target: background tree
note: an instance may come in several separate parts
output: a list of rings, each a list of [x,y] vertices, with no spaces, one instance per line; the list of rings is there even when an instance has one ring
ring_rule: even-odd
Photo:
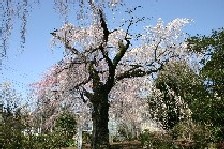
[[[3,85],[3,97],[4,101],[3,120],[2,130],[3,144],[3,148],[9,149],[10,148],[22,147],[23,142],[24,138],[22,132],[25,128],[24,121],[24,117],[22,111],[21,113],[21,109],[20,105],[21,99],[19,95],[16,91],[17,90],[13,89],[9,82],[5,82]]]
[[[34,93],[33,93],[35,97],[37,106],[36,107],[34,113],[33,111],[33,115],[35,115],[35,120],[37,123],[37,127],[40,127],[41,131],[41,133],[46,133],[56,125],[56,121],[61,114],[65,113],[65,110],[74,114],[78,114],[78,125],[83,125],[88,121],[91,116],[89,116],[89,107],[87,106],[92,106],[87,103],[83,103],[80,99],[78,92],[73,92],[70,90],[66,90],[62,85],[64,81],[65,74],[61,73],[59,74],[61,75],[54,75],[55,71],[59,69],[58,68],[57,63],[56,65],[52,67],[49,71],[44,74],[42,79],[38,82],[31,84],[31,87],[34,88]]]
[[[165,129],[170,130],[179,122],[185,120],[189,119],[191,116],[192,108],[194,100],[201,96],[204,92],[203,91],[203,82],[197,73],[193,71],[193,70],[186,61],[177,62],[169,63],[159,72],[157,77],[155,81],[155,86],[153,91],[153,95],[149,99],[149,106],[152,116],[160,122],[162,123]]]
[[[200,105],[199,103],[197,108],[198,108],[197,112],[201,115],[199,119],[196,120],[201,121],[202,121],[211,126],[211,127],[214,131],[215,137],[215,139],[219,140],[223,140],[224,133],[223,124],[223,96],[224,98],[223,90],[224,72],[223,74],[224,66],[223,59],[224,54],[223,50],[224,46],[223,42],[224,38],[224,29],[222,28],[221,28],[217,30],[213,30],[212,35],[204,36],[195,36],[188,39],[189,43],[189,49],[195,51],[199,53],[203,56],[201,61],[202,67],[201,72],[200,70],[201,75],[204,79],[204,83],[207,90],[207,94],[204,94],[207,96],[204,96],[204,100],[201,100]]]
[[[211,133],[207,124],[208,124],[204,118],[208,114],[205,107],[208,99],[208,94],[204,85],[204,81],[202,77],[192,69],[192,65],[184,61],[179,61],[181,62],[170,63],[165,66],[159,73],[155,81],[155,85],[153,91],[153,95],[149,97],[149,104],[150,112],[155,120],[159,121],[163,126],[171,135],[177,144],[182,147],[188,145],[197,148],[202,148],[206,147],[211,140],[209,140],[209,136],[211,136]],[[186,143],[182,143],[183,139]]]
[[[72,113],[68,111],[65,111],[61,114],[60,114],[56,120],[56,123],[53,132],[53,141],[56,147],[68,147],[76,145],[74,143],[73,137],[76,135],[77,127],[77,123],[76,116]]]

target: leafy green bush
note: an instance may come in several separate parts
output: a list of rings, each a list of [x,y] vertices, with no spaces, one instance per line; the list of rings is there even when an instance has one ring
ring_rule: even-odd
[[[146,129],[140,134],[139,140],[140,138],[141,144],[144,148],[145,145],[147,148],[150,146],[152,138],[153,138],[153,134],[151,133]]]
[[[3,134],[3,143],[4,141],[3,148],[6,149],[15,149],[19,148],[24,149],[52,149],[64,147],[70,147],[75,146],[75,141],[73,140],[73,136],[74,136],[76,132],[76,128],[77,124],[74,115],[73,115],[69,113],[64,113],[57,119],[56,124],[52,132],[48,132],[47,134],[39,134],[39,136],[37,136],[31,133],[31,128],[23,124],[22,121],[20,113],[16,113],[16,115],[13,115],[13,114],[9,112],[5,112],[4,115],[4,122],[2,126]],[[23,132],[24,130],[28,130],[28,135],[24,136]]]
[[[83,138],[83,142],[87,143],[91,143],[92,138],[92,134],[91,134],[87,132],[83,132],[82,134]]]
[[[211,134],[210,130],[206,127],[198,124],[194,124],[190,122],[182,122],[178,124],[177,124],[172,131],[173,134],[176,134],[177,140],[178,141],[183,140],[181,141],[186,142],[193,148],[198,149],[202,149],[206,148],[211,140]]]
[[[169,136],[171,135],[160,133],[156,135],[155,135],[152,140],[152,147],[158,149],[174,149],[175,147],[175,146],[171,137]]]
[[[170,149],[174,148],[174,145],[172,140],[170,136],[169,135],[158,132],[151,132],[146,129],[147,130],[145,130],[140,134],[140,138],[139,138],[141,142],[142,147],[146,147],[147,149],[151,148],[162,149]]]
[[[73,114],[66,111],[60,115],[56,122],[55,128],[54,128],[53,132],[49,135],[50,137],[53,142],[53,146],[56,147],[70,147],[75,145],[74,142],[73,137],[76,133],[76,128],[77,124],[75,116]]]
[[[53,132],[54,133],[47,134],[49,135],[35,136],[33,135],[24,137],[23,141],[22,141],[23,143],[21,144],[23,149],[31,149],[29,148],[36,149],[53,149],[65,147],[74,147],[75,145],[75,144],[74,140],[70,139],[68,140],[57,134]]]

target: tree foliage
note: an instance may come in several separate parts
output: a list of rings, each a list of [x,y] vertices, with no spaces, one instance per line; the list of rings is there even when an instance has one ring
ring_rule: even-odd
[[[1,148],[7,148],[5,149],[20,147],[21,149],[23,142],[23,137],[22,130],[25,129],[24,121],[24,117],[20,109],[19,104],[21,99],[20,98],[18,93],[16,93],[16,90],[12,88],[12,87],[9,82],[5,82],[2,87],[3,93],[3,101],[4,105],[3,114],[3,121],[1,130],[2,132],[1,139],[3,139],[3,147]]]
[[[158,121],[162,123],[166,130],[170,130],[179,122],[187,119],[191,116],[192,104],[199,94],[203,94],[198,92],[203,88],[203,83],[199,76],[195,73],[186,61],[181,61],[179,62],[169,63],[159,72],[154,84],[153,95],[149,99],[149,106],[152,116]]]
[[[207,91],[207,94],[205,94],[204,98],[200,104],[199,109],[197,110],[200,114],[204,113],[205,114],[201,115],[201,120],[202,120],[211,125],[214,131],[214,133],[218,133],[216,137],[222,140],[223,140],[224,129],[223,128],[223,111],[224,105],[223,94],[224,70],[224,65],[223,61],[224,55],[224,46],[223,42],[224,38],[224,29],[222,28],[221,28],[217,30],[213,30],[212,35],[204,36],[198,36],[189,38],[188,40],[190,44],[189,47],[190,50],[196,51],[202,54],[203,55],[202,62],[203,67],[202,68],[200,72],[200,73],[204,80]]]

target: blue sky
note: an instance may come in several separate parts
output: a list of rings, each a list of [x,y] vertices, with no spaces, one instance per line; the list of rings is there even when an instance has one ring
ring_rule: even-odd
[[[63,21],[55,11],[53,8],[53,0],[49,0],[44,3],[41,1],[40,5],[35,8],[30,14],[28,21],[27,32],[27,38],[25,47],[21,53],[18,49],[20,45],[19,42],[20,38],[18,29],[19,23],[15,23],[15,29],[13,32],[10,42],[10,46],[7,52],[7,57],[3,61],[3,77],[0,81],[8,80],[12,82],[16,89],[20,92],[24,92],[27,88],[27,84],[37,81],[41,77],[40,75],[45,71],[52,65],[61,59],[63,55],[62,49],[54,49],[53,52],[50,48],[50,41],[51,37],[50,32],[54,31],[54,28],[58,28],[62,25]],[[224,17],[223,19],[224,11],[224,0],[127,0],[132,2],[126,6],[130,6],[141,5],[144,7],[136,11],[136,15],[141,16],[145,16],[153,19],[147,23],[153,25],[158,18],[162,18],[162,20],[166,23],[176,18],[187,18],[195,20],[183,30],[191,35],[202,34],[210,34],[212,29],[216,29],[220,27],[224,27]],[[70,17],[74,19],[70,21],[75,22],[75,15]],[[118,20],[120,19],[117,15],[116,18]]]

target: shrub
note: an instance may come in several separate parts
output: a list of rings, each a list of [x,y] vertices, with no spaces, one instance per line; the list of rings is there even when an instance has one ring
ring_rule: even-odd
[[[150,148],[163,149],[167,149],[167,148],[171,149],[174,148],[174,145],[172,140],[170,136],[167,134],[159,132],[151,132],[147,130],[144,130],[140,135],[140,139],[142,147],[149,149]]]
[[[183,146],[187,144],[193,148],[198,149],[203,149],[208,146],[209,142],[211,141],[210,137],[211,135],[210,131],[207,127],[197,124],[190,123],[184,122],[182,122],[178,124],[173,128],[172,133],[176,135],[176,141],[182,142],[179,140],[183,140],[181,141],[186,143],[183,143]]]
[[[153,134],[151,133],[146,129],[140,134],[139,138],[142,146],[143,147],[144,147],[146,146],[148,149],[151,143],[152,137],[153,139]]]

